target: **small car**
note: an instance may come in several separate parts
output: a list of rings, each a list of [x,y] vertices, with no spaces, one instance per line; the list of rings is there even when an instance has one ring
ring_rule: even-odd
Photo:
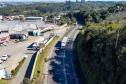
[[[1,56],[3,57],[11,57],[11,55],[5,54],[3,55]]]
[[[8,57],[2,57],[1,59],[2,61],[6,61]]]
[[[4,63],[3,62],[0,57],[0,64]]]

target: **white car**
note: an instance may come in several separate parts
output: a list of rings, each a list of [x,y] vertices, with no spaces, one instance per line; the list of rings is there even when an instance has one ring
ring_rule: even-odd
[[[4,63],[3,62],[0,58],[0,64]]]
[[[3,55],[1,56],[3,57],[10,57],[12,55],[5,54]]]
[[[1,59],[2,61],[6,61],[8,57],[1,57]]]

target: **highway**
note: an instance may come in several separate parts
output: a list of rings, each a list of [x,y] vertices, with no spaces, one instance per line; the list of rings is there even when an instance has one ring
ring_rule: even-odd
[[[63,37],[67,36],[69,39],[65,48],[63,49],[61,49],[61,44],[60,46],[62,39],[61,37],[61,39],[56,45],[54,48],[52,53],[49,59],[48,60],[48,73],[45,74],[45,79],[43,84],[79,84],[77,75],[75,69],[75,63],[74,65],[75,56],[73,48],[73,44],[77,34],[79,33],[78,26],[78,25],[72,29],[69,33],[66,33]]]

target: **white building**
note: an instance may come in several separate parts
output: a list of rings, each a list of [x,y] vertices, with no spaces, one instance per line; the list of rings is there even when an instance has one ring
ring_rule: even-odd
[[[6,71],[4,67],[0,65],[0,79],[5,78],[6,78]]]
[[[3,18],[2,14],[1,16],[0,14],[0,20],[4,19]]]
[[[26,17],[26,20],[43,20],[43,17]]]

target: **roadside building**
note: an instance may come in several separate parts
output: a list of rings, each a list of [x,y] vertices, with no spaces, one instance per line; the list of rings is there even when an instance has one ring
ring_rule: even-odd
[[[6,77],[6,73],[5,68],[4,69],[1,65],[0,70],[0,79],[1,79]]]
[[[0,79],[11,79],[12,78],[11,74],[9,74],[7,69],[5,68],[6,67],[1,65],[0,68]]]
[[[27,33],[31,36],[41,36],[42,34],[40,30],[32,30],[34,31],[30,31]]]
[[[17,39],[21,41],[23,41],[27,39],[28,38],[27,34],[10,34],[10,39]]]
[[[0,36],[0,44],[7,43],[11,40],[10,39],[9,33],[1,33]]]
[[[26,17],[26,20],[32,21],[31,20],[33,21],[36,20],[41,20],[42,22],[43,18],[44,17]]]
[[[19,15],[19,20],[24,21],[25,20],[25,16],[23,15]]]

